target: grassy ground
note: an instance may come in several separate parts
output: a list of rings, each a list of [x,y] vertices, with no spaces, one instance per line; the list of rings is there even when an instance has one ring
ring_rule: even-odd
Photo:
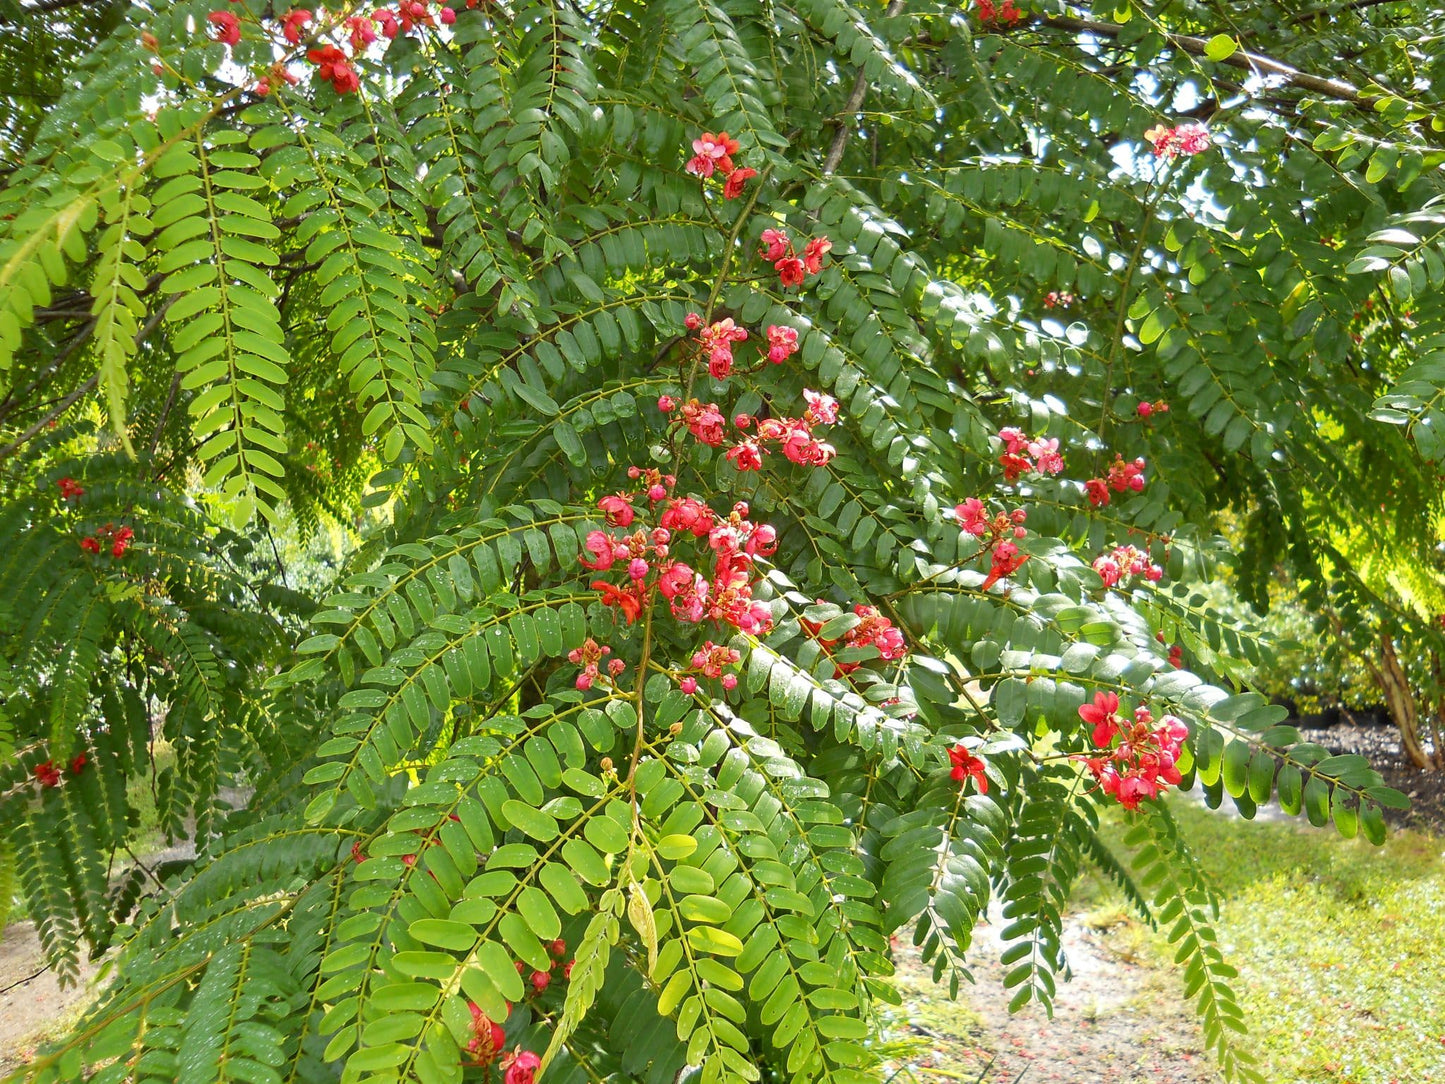
[[[1267,1064],[1266,1077],[1274,1084],[1339,1081],[1354,1084],[1445,1082],[1445,865],[1445,840],[1410,832],[1394,833],[1382,849],[1289,822],[1241,822],[1178,800],[1173,807],[1199,857],[1219,885],[1224,902],[1219,928],[1222,949],[1241,973],[1236,988],[1250,1028],[1250,1042]],[[1127,919],[1117,898],[1097,885],[1085,885],[1086,920],[1113,927],[1110,938],[1117,953],[1136,954],[1162,968],[1173,967],[1161,937]]]

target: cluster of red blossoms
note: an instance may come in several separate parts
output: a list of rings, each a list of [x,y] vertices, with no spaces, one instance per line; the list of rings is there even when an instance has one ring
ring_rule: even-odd
[[[343,22],[352,56],[335,44],[323,43],[306,51],[307,60],[316,67],[318,78],[331,84],[339,95],[359,90],[360,81],[351,61],[378,39],[378,34],[390,39],[419,27],[450,26],[456,21],[457,10],[442,3],[433,11],[428,0],[398,0],[395,6],[378,8],[371,15],[361,14],[348,16]],[[277,19],[281,36],[289,47],[299,46],[306,36],[305,28],[316,20],[311,10],[299,8],[288,11]],[[241,20],[230,11],[218,10],[207,15],[214,40],[229,45],[239,44],[242,36]],[[295,86],[300,79],[281,61],[272,65],[267,76],[259,80],[254,88],[256,94],[266,96],[282,82]],[[146,34],[142,40],[154,51],[154,37]],[[475,8],[479,0],[466,0],[467,9]],[[324,10],[319,17],[326,19]]]
[[[32,774],[42,787],[55,788],[59,786],[62,778],[60,771],[51,760],[46,760],[35,765],[32,770]],[[72,777],[78,775],[84,768],[88,759],[85,753],[79,753],[69,763],[66,770]]]
[[[1142,418],[1148,418],[1155,413],[1166,413],[1170,410],[1167,401],[1161,399],[1152,402],[1148,401],[1142,401],[1137,404],[1137,414]]]
[[[1121,456],[1116,454],[1116,459],[1110,466],[1105,478],[1090,478],[1085,484],[1085,492],[1091,504],[1096,507],[1107,506],[1111,501],[1110,491],[1119,492],[1129,491],[1142,492],[1145,487],[1144,472],[1147,464],[1142,457],[1127,463]]]
[[[723,194],[725,199],[736,199],[741,195],[748,180],[758,175],[756,169],[735,166],[731,156],[739,151],[740,144],[725,131],[716,133],[706,132],[693,141],[694,156],[686,163],[686,171],[706,180],[716,175],[724,179]]]
[[[1020,430],[1014,427],[1006,427],[997,434],[1006,448],[999,461],[1004,468],[1006,482],[1012,483],[1025,473],[1060,474],[1066,465],[1058,450],[1060,441],[1056,438],[1048,439],[1040,438],[1030,439]]]
[[[131,543],[134,536],[134,530],[128,526],[117,529],[112,524],[108,523],[92,536],[80,540],[81,550],[98,556],[104,548],[109,548],[111,555],[116,558],[122,557]]]
[[[1203,126],[1190,123],[1171,128],[1163,125],[1158,125],[1146,131],[1143,136],[1153,146],[1153,153],[1156,158],[1166,158],[1171,161],[1180,155],[1193,156],[1209,149],[1211,142],[1209,134]]]
[[[1150,582],[1157,582],[1163,578],[1163,570],[1160,565],[1152,563],[1148,555],[1132,546],[1116,546],[1111,553],[1102,554],[1094,560],[1092,567],[1102,578],[1106,587],[1115,587],[1124,579],[1142,575]]]
[[[1119,713],[1119,697],[1113,693],[1098,692],[1091,703],[1078,708],[1081,719],[1093,727],[1092,742],[1097,749],[1107,751],[1105,756],[1079,756],[1107,794],[1116,798],[1125,809],[1136,810],[1141,799],[1157,797],[1167,785],[1180,783],[1182,777],[1176,765],[1183,741],[1188,737],[1188,729],[1182,720],[1170,715],[1163,716],[1156,727],[1151,713],[1142,702],[1135,708],[1132,721],[1126,721]]]
[[[824,466],[836,456],[833,445],[814,437],[813,426],[835,424],[838,419],[838,404],[832,396],[805,388],[804,396],[808,405],[800,418],[757,418],[741,412],[733,418],[733,425],[742,432],[741,439],[727,450],[726,457],[741,472],[760,470],[769,445],[776,445],[790,462],[810,466]],[[664,414],[679,413],[674,423],[683,426],[700,443],[713,447],[725,444],[727,420],[715,403],[704,404],[694,398],[680,405],[671,395],[659,396],[658,407]]]
[[[77,500],[85,494],[85,489],[71,477],[67,476],[57,480],[62,500]]]
[[[817,275],[821,271],[824,257],[832,250],[832,242],[826,237],[810,239],[799,256],[787,232],[769,228],[762,231],[759,255],[772,264],[779,276],[780,283],[783,288],[801,287],[807,275]]]
[[[1013,26],[1022,20],[1023,16],[1017,9],[1013,0],[1003,0],[1002,4],[996,7],[992,0],[976,0],[977,11],[980,23],[985,26],[994,25]]]
[[[630,625],[641,613],[654,590],[668,601],[674,618],[691,624],[708,620],[728,624],[746,633],[763,634],[773,625],[767,606],[751,598],[755,583],[754,558],[769,556],[777,550],[777,532],[769,525],[749,522],[747,504],[739,501],[725,517],[697,498],[667,496],[675,480],[640,468],[630,476],[648,478],[647,495],[654,505],[665,502],[655,528],[642,527],[624,536],[597,529],[588,534],[580,563],[589,570],[604,571],[625,562],[629,581],[624,587],[600,579],[592,582],[605,605],[618,607]],[[612,527],[632,526],[637,512],[631,505],[638,495],[621,492],[598,501]],[[671,555],[673,546],[690,538],[702,557],[712,554],[712,575],[706,576]]]
[[[514,961],[518,974],[527,980],[534,995],[541,995],[551,983],[552,972],[561,966],[562,977],[564,981],[569,981],[574,963],[571,959],[562,964],[562,959],[566,953],[566,941],[559,938],[548,943],[548,951],[552,959],[547,970],[533,969],[529,972],[528,965],[523,961]]]
[[[1026,511],[1020,508],[990,516],[986,505],[979,498],[969,498],[954,508],[953,514],[963,532],[981,540],[980,554],[991,548],[991,565],[989,573],[979,589],[986,590],[1003,578],[1012,574],[1028,560],[1028,555],[1021,552],[1013,539],[1025,537]]]
[[[725,668],[736,666],[741,660],[740,652],[729,647],[717,645],[708,639],[692,656],[689,669],[707,678],[719,679],[723,688],[729,691],[738,685],[737,674],[730,672],[724,672]],[[681,692],[691,695],[697,691],[698,683],[694,673],[685,672],[678,682]]]
[[[986,794],[988,790],[988,781],[985,773],[986,763],[980,758],[973,756],[961,741],[948,751],[951,765],[951,778],[963,785],[969,779],[973,780],[978,794]]]
[[[621,658],[614,658],[607,661],[605,675],[600,672],[600,665],[605,657],[611,653],[611,648],[607,646],[600,646],[589,636],[581,647],[572,650],[568,655],[568,660],[572,663],[583,667],[576,680],[576,687],[580,690],[587,691],[600,677],[606,684],[615,684],[616,680],[626,669],[626,664]]]
[[[1056,307],[1068,309],[1076,301],[1076,296],[1069,292],[1051,291],[1044,296],[1043,305],[1048,310]]]
[[[798,619],[800,626],[805,634],[815,639],[830,657],[840,643],[846,648],[877,647],[879,658],[885,661],[902,660],[907,654],[907,648],[900,629],[896,627],[874,607],[858,603],[852,610],[861,621],[845,633],[841,639],[824,639],[818,636],[822,624],[803,618]],[[859,661],[845,662],[835,660],[835,677],[839,678],[856,670],[863,664]],[[821,606],[824,600],[818,600]]]

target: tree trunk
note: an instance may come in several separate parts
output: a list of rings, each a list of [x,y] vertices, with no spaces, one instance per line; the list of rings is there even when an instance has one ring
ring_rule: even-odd
[[[1442,732],[1445,732],[1445,679],[1442,679],[1442,666],[1439,651],[1432,650],[1431,655],[1432,675],[1435,681],[1435,712],[1430,724],[1431,739],[1434,762],[1437,768],[1445,769],[1445,742],[1442,742]]]
[[[1400,733],[1404,750],[1414,765],[1423,770],[1431,770],[1436,766],[1425,751],[1420,739],[1417,705],[1389,634],[1382,632],[1379,667],[1370,666],[1385,698],[1391,717]]]

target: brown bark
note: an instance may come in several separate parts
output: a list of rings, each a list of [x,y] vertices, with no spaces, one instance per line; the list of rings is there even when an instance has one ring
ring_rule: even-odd
[[[1431,770],[1435,765],[1425,751],[1420,739],[1417,705],[1389,634],[1382,632],[1379,666],[1371,666],[1372,673],[1380,687],[1391,716],[1401,735],[1402,747],[1414,765],[1423,770]]]

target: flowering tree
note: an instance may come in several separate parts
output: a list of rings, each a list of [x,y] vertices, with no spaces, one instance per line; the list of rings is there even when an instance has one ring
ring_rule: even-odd
[[[878,1077],[893,936],[910,936],[956,990],[982,909],[1001,899],[1015,1007],[1053,999],[1063,905],[1082,865],[1097,864],[1177,946],[1182,980],[1228,1077],[1258,1080],[1211,923],[1216,902],[1160,796],[1187,787],[1250,815],[1264,800],[1379,841],[1394,794],[1364,762],[1309,746],[1245,680],[1266,647],[1190,589],[1231,565],[1249,598],[1281,561],[1360,615],[1381,602],[1337,531],[1380,522],[1391,551],[1437,564],[1444,315],[1435,199],[1441,143],[1426,100],[1441,58],[1396,47],[1445,31],[1429,6],[1332,4],[1305,14],[1232,12],[1218,27],[1194,4],[1061,8],[828,0],[401,2],[332,11],[185,0],[134,7],[89,50],[42,57],[55,98],[6,106],[7,179],[0,195],[0,447],[3,496],[0,842],[56,968],[116,944],[115,978],[76,1030],[21,1072],[31,1079],[649,1079],[863,1081]],[[198,858],[154,871],[122,860],[142,783],[170,832],[196,831]],[[335,581],[313,592],[282,565],[276,533],[355,532]],[[1121,854],[1097,835],[1099,809],[1119,805],[1132,826]],[[1214,535],[1225,512],[1246,525],[1235,554]],[[23,8],[27,21],[77,17],[54,2]],[[1441,637],[1425,619],[1394,615],[1416,637]]]

